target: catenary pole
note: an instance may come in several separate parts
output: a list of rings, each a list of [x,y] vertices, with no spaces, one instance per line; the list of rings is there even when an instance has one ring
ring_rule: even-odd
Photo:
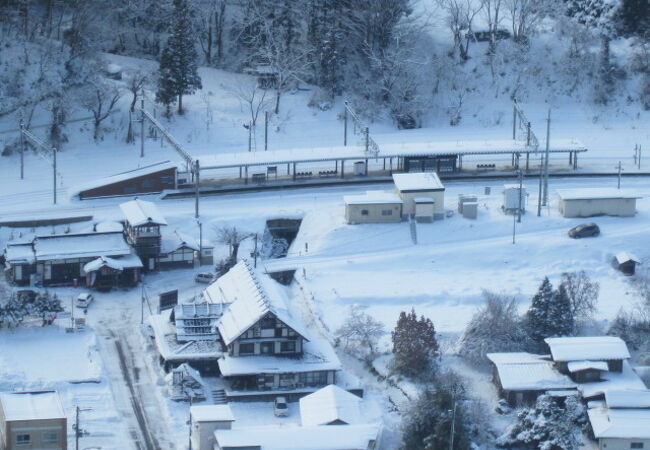
[[[538,199],[537,216],[539,217],[541,216],[542,194],[542,188],[543,168],[544,156],[543,153],[540,157],[540,171],[539,182],[538,195]]]
[[[53,203],[57,205],[57,188],[56,184],[57,180],[56,178],[57,168],[57,151],[56,147],[52,147],[53,159]]]
[[[348,117],[347,104],[346,102],[346,106],[344,110],[344,146],[347,146],[348,123]]]
[[[141,140],[140,157],[144,157],[145,139],[144,131],[145,127],[144,101],[144,94],[142,95],[141,104],[141,113],[140,128]]]
[[[265,111],[265,122],[264,141],[264,150],[267,151],[268,149],[268,129],[269,115],[268,111]]]
[[[200,170],[199,161],[198,158],[195,162],[195,214],[195,218],[199,218],[200,214],[199,213],[199,194],[200,174]]]
[[[24,159],[25,141],[23,133],[24,127],[24,122],[21,118],[20,123],[20,180],[24,179]]]
[[[547,206],[548,200],[548,171],[549,159],[550,137],[551,111],[549,107],[547,121],[546,145],[545,149],[544,168],[544,175],[543,198],[543,206]]]

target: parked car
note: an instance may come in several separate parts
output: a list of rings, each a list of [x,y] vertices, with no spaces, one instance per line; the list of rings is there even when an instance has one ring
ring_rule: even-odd
[[[479,42],[486,42],[490,41],[490,31],[486,30],[482,30],[478,31],[473,31],[466,33],[466,39],[470,39]],[[495,40],[501,40],[510,39],[511,33],[506,29],[501,28],[496,30],[495,35]]]
[[[287,417],[288,415],[288,404],[285,397],[276,397],[274,403],[274,415],[277,417]]]
[[[76,302],[76,307],[83,308],[88,308],[88,307],[94,300],[94,296],[93,298],[92,294],[86,293],[82,293],[77,297]]]
[[[569,230],[568,236],[575,239],[587,237],[594,237],[600,235],[600,230],[597,224],[593,223],[584,223],[586,224],[581,224]]]
[[[206,284],[210,283],[215,280],[215,276],[213,273],[207,272],[199,272],[195,277],[195,282],[202,283],[206,283]]]

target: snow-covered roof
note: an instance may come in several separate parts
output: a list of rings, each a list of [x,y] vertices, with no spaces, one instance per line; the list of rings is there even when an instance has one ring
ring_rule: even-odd
[[[624,251],[617,253],[615,257],[618,264],[623,264],[630,261],[639,264],[640,262],[639,258],[638,258],[634,255],[625,251]]]
[[[131,248],[126,242],[122,232],[111,232],[107,233],[92,233],[37,236],[34,241],[35,256],[37,261],[60,259],[81,258],[107,256],[125,256],[131,254]]]
[[[583,188],[579,189],[566,189],[556,190],[562,200],[576,200],[599,199],[634,199],[643,198],[640,195],[630,190],[624,190],[612,188]]]
[[[325,340],[315,339],[303,344],[303,354],[299,357],[291,358],[284,356],[263,356],[233,357],[226,354],[218,360],[219,369],[223,376],[232,376],[264,373],[268,374],[277,373],[299,373],[330,370],[341,370],[341,364],[331,345]]]
[[[594,361],[585,360],[581,361],[572,361],[567,364],[568,371],[572,373],[590,369],[602,371],[607,371],[609,370],[607,362],[603,361]]]
[[[618,390],[612,389],[605,392],[605,399],[608,408],[639,408],[650,409],[650,390],[644,389],[624,389]]]
[[[502,388],[507,391],[513,391],[534,390],[536,391],[558,389],[566,389],[575,388],[576,384],[569,379],[566,375],[561,374],[553,368],[553,364],[543,355],[538,355],[522,352],[514,352],[512,353],[489,353],[486,355],[496,366]]]
[[[6,260],[11,264],[30,264],[35,261],[35,257],[34,250],[31,243],[8,243],[4,251]]]
[[[361,400],[359,397],[343,389],[336,385],[332,384],[321,389],[300,399],[300,410],[301,422],[303,426],[309,426],[326,425],[335,422],[351,424],[363,423],[360,406]]]
[[[218,328],[225,345],[229,345],[268,313],[272,313],[279,320],[302,336],[307,338],[307,334],[303,327],[292,317],[287,309],[284,293],[280,289],[277,283],[267,276],[257,277],[253,269],[247,261],[241,261],[214,283],[218,285],[207,288],[219,299],[219,303],[230,304],[218,323]]]
[[[302,427],[298,426],[267,426],[236,428],[228,430],[216,430],[214,433],[217,445],[222,449],[259,448],[263,450],[368,450],[370,441],[377,441],[380,430],[379,425],[373,424],[363,425],[342,425]]]
[[[119,205],[125,218],[130,225],[135,227],[149,224],[156,225],[168,225],[164,217],[154,203],[137,199],[131,201],[123,203]]]
[[[403,204],[402,199],[396,194],[383,191],[368,191],[364,194],[358,195],[348,195],[343,197],[345,204],[352,205],[375,204]]]
[[[400,192],[429,191],[439,191],[445,189],[436,172],[422,172],[420,173],[409,173],[393,174],[393,180],[396,187]]]
[[[588,415],[594,434],[595,438],[647,439],[650,438],[650,410],[642,409],[611,409],[602,405],[588,409]]]
[[[339,146],[341,147],[298,148],[258,152],[212,153],[198,156],[201,169],[208,169],[246,166],[260,166],[291,163],[296,162],[314,162],[328,160],[364,160],[368,158],[364,146]],[[379,157],[383,158],[396,157],[458,154],[464,155],[499,154],[510,154],[514,152],[520,152],[525,153],[527,149],[525,142],[513,140],[470,140],[427,142],[410,142],[406,145],[402,143],[384,143],[379,140],[381,136],[377,134],[378,143],[381,149]],[[572,151],[583,152],[587,150],[583,143],[573,140],[564,140],[558,139],[553,141],[549,153]]]
[[[161,237],[161,254],[168,254],[185,247],[189,248],[196,251],[200,251],[198,241],[192,237],[176,230],[170,233],[163,233]]]
[[[42,392],[6,393],[0,393],[0,402],[4,415],[6,421],[36,420],[57,419],[66,418],[65,413],[59,395],[56,391],[46,391]]]
[[[100,232],[122,232],[124,228],[122,222],[112,221],[104,221],[102,222],[98,222],[95,226],[95,231]]]
[[[193,422],[206,422],[227,421],[231,422],[235,420],[230,406],[226,404],[220,405],[194,405],[190,407],[190,414]]]
[[[167,160],[117,174],[102,178],[96,179],[92,181],[74,186],[68,191],[70,197],[74,197],[86,191],[92,190],[101,187],[110,185],[131,179],[151,174],[170,169],[176,169],[178,165]]]
[[[170,321],[171,309],[158,314],[154,314],[149,317],[149,322],[154,332],[156,346],[162,358],[168,361],[173,361],[182,362],[194,360],[202,360],[211,359],[216,360],[222,353],[220,344],[215,340],[194,340],[184,343],[178,343],[176,336],[176,328]]]
[[[554,361],[561,362],[593,360],[617,360],[630,358],[630,354],[624,341],[618,337],[612,336],[598,336],[594,337],[569,337],[547,338],[545,340],[549,347]]]
[[[103,267],[108,267],[115,270],[122,271],[125,269],[134,268],[142,268],[143,266],[142,262],[138,256],[134,254],[131,254],[127,256],[119,258],[113,258],[102,256],[85,264],[83,268],[86,273],[88,273],[99,270]]]
[[[636,372],[632,368],[626,359],[622,363],[622,372],[613,371],[603,372],[601,375],[601,380],[587,383],[581,383],[578,388],[581,392],[584,398],[590,398],[605,394],[611,390],[624,390],[628,389],[637,390],[642,390],[646,389],[645,385]]]
[[[192,319],[197,318],[218,318],[223,313],[223,305],[204,302],[199,303],[179,304],[174,307],[174,314],[176,320]]]

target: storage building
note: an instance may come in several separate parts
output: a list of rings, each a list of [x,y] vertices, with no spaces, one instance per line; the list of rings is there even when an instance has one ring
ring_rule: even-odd
[[[423,217],[427,211],[431,208],[430,203],[423,203],[421,199],[428,198],[433,200],[433,219],[442,219],[444,216],[444,188],[438,176],[435,172],[421,172],[419,173],[409,173],[393,174],[393,179],[399,196],[403,202],[402,215],[407,216],[413,215]]]
[[[599,188],[588,188],[584,189],[578,189],[558,190],[559,199],[559,211],[565,218],[588,217],[601,215],[618,216],[634,216],[636,212],[636,202],[641,196],[629,191],[619,189]]]
[[[613,260],[613,264],[616,269],[627,275],[634,275],[635,271],[636,265],[640,264],[639,259],[635,256],[627,252],[623,251],[616,254]]]
[[[58,393],[54,391],[39,391],[37,392],[13,392],[0,394],[0,448],[6,450],[35,449],[67,450],[67,419]]]
[[[219,405],[195,405],[190,407],[190,416],[192,448],[199,450],[213,450],[215,442],[214,432],[217,430],[230,430],[235,419],[230,408],[226,403]]]
[[[348,224],[371,223],[387,223],[400,222],[402,217],[403,202],[398,195],[381,191],[369,191],[365,194],[344,196],[345,210],[345,216]]]

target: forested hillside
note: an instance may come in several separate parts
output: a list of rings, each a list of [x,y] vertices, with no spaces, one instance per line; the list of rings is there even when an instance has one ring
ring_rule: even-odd
[[[535,95],[549,102],[567,96],[577,103],[605,105],[636,105],[650,110],[650,43],[648,39],[650,8],[647,0],[159,0],[0,0],[0,118],[22,116],[28,128],[37,110],[50,118],[49,138],[54,146],[64,146],[66,120],[72,110],[85,110],[95,118],[95,139],[101,134],[101,123],[121,96],[130,95],[132,110],[142,87],[156,93],[156,99],[171,113],[182,112],[182,95],[193,93],[202,86],[195,67],[206,66],[239,73],[263,64],[278,75],[273,107],[277,113],[282,107],[282,94],[307,83],[316,86],[309,105],[326,110],[336,96],[345,96],[366,118],[390,120],[399,128],[422,127],[432,115],[454,126],[462,121],[467,105],[477,98],[507,98],[523,100]],[[162,63],[159,70],[130,73],[120,88],[110,81],[106,53],[150,59]]]

